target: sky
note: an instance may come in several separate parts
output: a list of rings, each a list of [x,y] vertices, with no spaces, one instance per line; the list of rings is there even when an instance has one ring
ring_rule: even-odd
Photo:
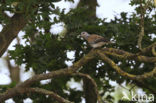
[[[99,7],[96,8],[97,11],[96,12],[97,17],[102,18],[108,18],[107,21],[110,21],[110,19],[113,19],[115,15],[118,16],[122,12],[128,12],[130,13],[134,11],[134,7],[131,7],[129,4],[130,0],[98,0]],[[10,83],[11,81],[9,77],[9,72],[7,68],[6,63],[3,58],[0,58],[0,85],[4,85]],[[66,8],[66,12],[67,12],[71,9],[69,8],[75,8],[79,1],[80,0],[75,0],[75,3],[67,2],[65,4],[64,0],[60,1],[62,2],[56,3],[54,4],[57,6],[58,6],[63,9],[64,8]],[[24,72],[24,67],[22,67],[23,69],[21,71],[21,77],[22,81],[23,81],[29,78],[32,74],[32,72],[31,71],[27,72]],[[62,30],[63,30],[62,26],[61,25],[63,24],[58,24],[53,26],[52,25],[52,29],[51,31],[55,33],[57,33]],[[9,50],[13,50],[14,49],[13,45],[18,41],[14,40],[9,47]],[[67,53],[67,55],[69,58],[73,58],[74,52],[71,52]],[[31,103],[31,101],[28,97],[25,101],[24,99],[24,103]],[[20,32],[19,35],[21,39],[24,34],[24,32]],[[8,103],[14,103],[10,98],[9,100],[5,102]],[[72,62],[68,62],[69,66],[72,65]],[[0,31],[2,30],[2,26],[0,24]],[[22,42],[23,45],[24,41],[24,39]],[[9,12],[8,14],[10,15]],[[4,56],[6,55],[5,53]],[[77,86],[76,84],[75,86]],[[72,88],[74,88],[73,86]],[[84,103],[83,101],[82,103]],[[59,29],[56,29],[57,28]]]

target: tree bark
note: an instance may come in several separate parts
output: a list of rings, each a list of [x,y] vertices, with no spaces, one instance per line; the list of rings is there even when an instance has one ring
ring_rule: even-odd
[[[27,17],[26,19],[25,15],[21,14],[14,14],[14,16],[10,19],[9,23],[5,26],[4,27],[0,33],[0,57],[2,56],[7,49],[10,44],[11,43],[13,39],[15,39],[18,34],[21,30],[25,26],[27,22]]]

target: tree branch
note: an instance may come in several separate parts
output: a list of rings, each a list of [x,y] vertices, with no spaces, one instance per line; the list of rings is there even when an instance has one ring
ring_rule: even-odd
[[[47,79],[52,78],[54,78],[67,75],[71,75],[77,71],[79,70],[79,68],[88,62],[95,57],[94,56],[95,51],[91,50],[88,54],[80,59],[80,60],[73,64],[73,66],[58,70],[54,71],[51,72],[46,74],[42,74],[36,75],[31,78],[27,80],[22,83],[20,83],[13,88],[6,91],[5,93],[1,94],[0,95],[0,103],[7,99],[8,99],[15,96],[19,94],[19,92],[18,92],[20,88],[27,88],[33,84],[33,83],[38,81]]]
[[[118,72],[116,73],[118,73],[122,76],[126,77],[137,82],[138,83],[143,85],[147,87],[145,88],[148,88],[151,92],[156,93],[156,91],[151,88],[150,88],[147,86],[146,85],[143,81],[145,79],[151,77],[156,76],[156,68],[153,69],[153,71],[146,73],[145,73],[141,75],[136,75],[130,74],[124,71],[118,66],[114,63],[114,61],[109,58],[104,54],[98,51],[98,54],[101,58],[103,60],[107,63],[114,69],[116,69],[114,70]]]
[[[145,48],[143,48],[141,52],[137,53],[139,55],[151,52],[153,47],[156,47],[156,42],[152,44]]]
[[[22,83],[20,83],[15,87],[11,89],[10,89],[4,93],[2,94],[0,94],[0,103],[4,101],[5,100],[18,95],[20,94],[21,90],[20,88],[27,88],[32,84],[37,81],[38,81],[50,78],[54,78],[60,76],[71,75],[72,72],[71,69],[66,69],[68,68],[64,69],[63,69],[51,72],[46,74],[42,74],[36,75]]]
[[[153,56],[156,56],[155,46],[152,47],[152,52]]]
[[[87,98],[85,99],[89,98],[87,99],[91,100],[89,101],[86,100],[86,103],[92,103],[92,102],[95,103],[95,101],[93,102],[93,97],[94,99],[96,95],[96,103],[98,99],[98,103],[106,103],[106,101],[103,101],[98,91],[98,89],[97,85],[95,81],[90,75],[81,73],[76,73],[73,75],[77,75],[86,78],[83,80],[84,82],[89,81],[87,82],[88,84],[86,85],[90,86],[86,88],[85,86],[84,89],[85,89],[85,88],[89,90],[89,91],[91,92],[85,91],[89,93],[86,94],[89,94]],[[85,83],[83,84],[85,85]],[[90,90],[89,89],[90,87]]]
[[[97,57],[98,54],[101,58],[103,60],[107,63],[122,76],[123,76],[138,82],[143,83],[143,80],[149,77],[151,77],[156,76],[156,68],[153,69],[153,71],[146,73],[145,73],[141,75],[136,75],[130,74],[124,71],[118,66],[109,58],[105,55],[105,54],[114,56],[122,58],[134,58],[138,61],[143,61],[147,62],[147,60],[141,60],[144,58],[145,59],[152,60],[148,62],[151,62],[153,59],[153,63],[154,62],[156,58],[155,57],[137,56],[136,58],[134,54],[121,50],[109,48],[105,48],[101,49],[94,49],[92,50],[87,54],[79,60],[73,64],[73,66],[62,69],[57,70],[46,74],[42,74],[36,75],[31,78],[27,80],[22,83],[20,83],[13,88],[6,91],[5,93],[1,94],[0,95],[0,102],[3,102],[5,100],[15,96],[19,94],[20,92],[19,93],[20,88],[29,88],[33,83],[38,81],[47,79],[54,78],[62,76],[71,75],[75,74],[80,68],[91,60]],[[82,74],[78,74],[81,75],[82,77]],[[143,57],[141,58],[139,57]]]
[[[129,77],[127,78],[134,80],[139,80],[140,82],[140,80],[155,76],[156,76],[156,67],[150,72],[145,73],[141,75],[136,75],[130,74],[126,72],[125,72],[118,66],[114,63],[114,61],[109,58],[103,53],[99,51],[97,51],[98,54],[101,58],[103,60],[106,62],[114,69],[121,75],[125,77]]]
[[[83,86],[84,92],[86,103],[96,103],[97,101],[98,96],[99,98],[98,91],[96,83],[89,75],[81,73],[76,73],[76,75],[83,77]]]
[[[140,18],[141,16],[140,27],[141,28],[138,38],[138,46],[141,51],[142,49],[142,45],[141,45],[144,34],[144,15],[145,11],[142,4],[142,0],[140,0],[140,7],[141,11]]]
[[[114,69],[122,76],[127,77],[130,79],[134,80],[138,79],[136,77],[136,75],[130,74],[126,72],[125,72],[118,66],[113,62],[115,61],[113,61],[104,54],[99,51],[97,51],[97,52],[101,59],[105,61],[107,63]]]
[[[34,92],[42,94],[48,95],[55,99],[56,100],[60,103],[74,103],[72,102],[67,100],[55,93],[51,91],[45,89],[39,88],[23,88],[22,92],[23,91],[25,92],[23,93],[30,92]]]
[[[111,48],[101,48],[103,49],[99,49],[98,51],[104,54],[110,55],[121,59],[133,59],[137,61],[142,62],[155,63],[156,61],[156,57],[150,57],[144,56],[137,54],[130,53],[122,50]]]
[[[5,25],[2,31],[0,33],[0,57],[1,57],[8,47],[9,45],[12,41],[18,34],[21,29],[26,25],[27,21],[27,17],[25,15],[21,14],[16,14],[11,18],[10,19],[9,25],[8,23],[6,26]]]
[[[154,4],[156,8],[156,0],[154,0]]]

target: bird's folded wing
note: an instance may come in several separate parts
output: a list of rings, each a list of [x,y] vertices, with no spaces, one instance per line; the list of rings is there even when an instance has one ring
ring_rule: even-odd
[[[90,37],[89,35],[88,42],[91,44],[102,42],[111,42],[109,40],[103,37],[98,35],[92,34]]]

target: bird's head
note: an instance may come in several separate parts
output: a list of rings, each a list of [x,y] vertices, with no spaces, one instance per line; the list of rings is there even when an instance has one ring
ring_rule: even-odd
[[[81,32],[81,37],[85,38],[86,39],[91,35],[86,32]]]

